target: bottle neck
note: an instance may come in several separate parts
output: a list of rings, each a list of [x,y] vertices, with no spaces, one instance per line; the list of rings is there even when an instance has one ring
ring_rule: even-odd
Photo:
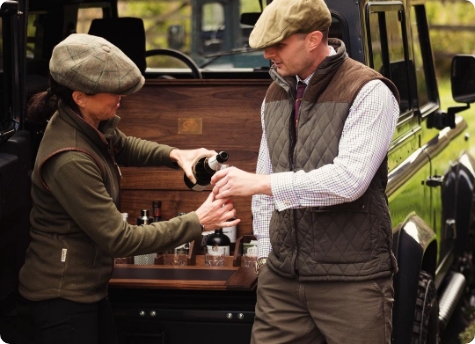
[[[214,156],[206,159],[205,163],[205,167],[206,167],[213,171],[216,171],[220,169],[221,163],[219,163],[216,156]]]

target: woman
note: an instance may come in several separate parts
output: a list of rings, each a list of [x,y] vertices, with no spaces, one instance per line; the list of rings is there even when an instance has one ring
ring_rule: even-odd
[[[216,153],[205,149],[183,150],[127,136],[116,128],[119,118],[115,115],[122,97],[140,90],[145,81],[136,65],[115,46],[100,37],[83,34],[72,34],[54,48],[50,63],[51,87],[47,92],[36,95],[29,108],[29,116],[36,120],[45,116],[51,116],[52,109],[56,110],[49,121],[39,148],[32,176],[31,242],[27,251],[25,263],[20,272],[19,293],[29,301],[33,322],[38,330],[38,336],[46,343],[117,343],[112,313],[107,298],[107,285],[113,271],[113,258],[137,255],[167,250],[189,241],[200,239],[203,228],[209,230],[237,224],[239,220],[227,221],[235,216],[233,205],[227,200],[215,200],[212,193],[196,211],[167,221],[140,226],[131,226],[124,222],[118,208],[120,171],[117,165],[134,166],[156,166],[181,167],[192,180],[191,166],[199,157]]]

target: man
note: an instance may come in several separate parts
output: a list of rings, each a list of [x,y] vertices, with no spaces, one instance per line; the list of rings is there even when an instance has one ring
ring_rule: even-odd
[[[252,206],[254,233],[258,239],[258,282],[256,312],[251,343],[284,343],[373,344],[390,343],[393,296],[392,277],[398,268],[392,251],[392,231],[385,190],[387,182],[387,151],[399,116],[398,93],[393,83],[373,70],[349,58],[343,41],[327,38],[332,16],[323,0],[275,0],[263,11],[250,36],[250,47],[264,50],[264,57],[272,61],[271,76],[274,81],[268,90],[260,112],[263,131],[257,166],[257,175],[233,167],[217,172],[212,179],[216,198],[253,195]],[[303,96],[296,96],[297,82],[307,85]]]

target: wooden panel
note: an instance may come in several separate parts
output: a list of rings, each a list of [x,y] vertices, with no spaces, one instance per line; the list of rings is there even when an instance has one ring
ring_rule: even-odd
[[[260,110],[269,82],[268,80],[148,80],[140,92],[123,99],[118,115],[122,118],[119,127],[125,134],[173,146],[182,149],[190,149],[203,147],[217,151],[226,150],[229,154],[229,164],[254,173],[256,164],[261,135]],[[121,182],[121,211],[129,213],[129,222],[133,224],[141,209],[151,209],[152,200],[162,200],[162,216],[165,220],[175,216],[179,212],[187,212],[195,210],[207,198],[208,191],[198,192],[188,190],[183,181],[183,172],[164,168],[122,168],[123,178]],[[251,197],[234,198],[237,215],[242,221],[238,228],[237,236],[252,234],[252,222],[250,209]],[[185,131],[182,123],[198,124],[195,131]]]
[[[116,265],[111,279],[109,283],[109,287],[138,288],[175,289],[202,290],[225,290],[229,289],[240,290],[254,290],[257,280],[257,276],[253,269],[248,268],[228,267],[181,266],[176,266],[172,267],[155,265],[151,266],[123,265]]]

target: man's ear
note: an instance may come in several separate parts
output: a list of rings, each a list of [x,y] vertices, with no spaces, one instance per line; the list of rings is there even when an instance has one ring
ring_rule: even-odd
[[[314,50],[321,44],[323,37],[323,33],[320,31],[312,31],[306,36],[307,44],[309,51],[313,51]]]
[[[72,96],[72,97],[74,101],[78,106],[79,108],[83,108],[86,106],[87,102],[87,96],[85,93],[78,91],[73,91]]]

